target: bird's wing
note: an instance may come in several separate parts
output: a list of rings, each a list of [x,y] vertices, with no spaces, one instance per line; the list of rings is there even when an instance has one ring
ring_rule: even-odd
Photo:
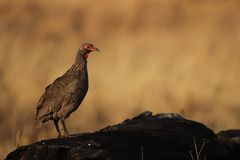
[[[53,83],[46,87],[44,94],[42,95],[37,104],[37,111],[36,118],[40,118],[40,119],[47,115],[51,114],[61,109],[62,103],[66,103],[66,101],[77,88],[78,83],[79,83],[77,79],[75,79],[70,76],[63,76],[58,78],[53,82]]]

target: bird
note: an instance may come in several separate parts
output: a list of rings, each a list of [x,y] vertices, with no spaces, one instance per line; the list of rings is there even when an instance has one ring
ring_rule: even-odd
[[[41,126],[41,124],[48,121],[53,120],[59,138],[68,137],[70,136],[67,129],[65,122],[66,118],[68,118],[72,112],[76,111],[82,102],[87,93],[89,85],[88,78],[87,64],[88,60],[87,61],[90,52],[95,51],[99,52],[99,49],[90,43],[84,43],[80,45],[75,58],[75,61],[71,67],[61,76],[57,78],[54,82],[46,87],[44,94],[40,98],[37,104],[36,108],[37,112],[36,113],[35,119],[37,127]],[[63,130],[64,130],[64,134],[61,134],[59,127],[59,121],[61,122]]]

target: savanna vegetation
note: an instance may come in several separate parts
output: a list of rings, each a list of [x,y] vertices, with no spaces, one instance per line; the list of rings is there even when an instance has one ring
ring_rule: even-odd
[[[240,114],[240,44],[240,2],[236,0],[211,1],[203,0],[129,0],[115,1],[105,0],[101,1],[65,0],[23,0],[19,1],[13,0],[2,0],[0,4],[0,159],[17,146],[28,144],[35,141],[56,136],[56,132],[52,123],[48,123],[40,128],[36,128],[34,121],[36,103],[43,92],[45,87],[69,68],[73,62],[77,49],[82,42],[89,42],[94,44],[101,50],[100,54],[94,53],[90,55],[88,63],[90,86],[87,96],[81,106],[67,121],[70,133],[93,131],[107,125],[114,124],[145,110],[150,110],[154,112],[177,112],[188,118],[202,122],[217,132],[222,129],[239,128]]]

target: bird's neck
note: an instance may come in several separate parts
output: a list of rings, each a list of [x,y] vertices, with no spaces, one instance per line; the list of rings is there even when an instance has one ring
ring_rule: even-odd
[[[75,61],[76,65],[78,63],[82,63],[83,64],[87,63],[87,60],[84,56],[84,54],[88,53],[84,50],[79,49],[76,56]]]
[[[81,73],[86,72],[87,74],[87,61],[83,56],[84,54],[82,50],[79,50],[76,56],[74,64],[72,66],[69,71],[72,72],[79,73],[77,72]]]

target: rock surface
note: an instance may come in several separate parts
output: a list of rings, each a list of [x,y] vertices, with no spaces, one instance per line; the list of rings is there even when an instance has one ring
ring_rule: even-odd
[[[154,115],[150,112],[145,112],[131,119],[128,119],[121,123],[113,126],[109,126],[93,133],[78,134],[68,138],[43,140],[27,146],[23,146],[18,148],[9,154],[6,158],[6,160],[82,160],[154,160],[158,159],[167,160],[197,160],[197,154],[199,154],[199,160],[204,160],[204,156],[208,160],[229,160],[235,158],[229,154],[231,154],[231,148],[224,138],[223,133],[219,133],[218,136],[204,125],[203,124],[186,119],[177,114],[160,114]]]
[[[228,151],[228,158],[232,160],[240,160],[240,130],[225,130],[227,131],[222,131],[217,134],[219,141],[220,141],[224,144],[225,144],[226,147]]]

